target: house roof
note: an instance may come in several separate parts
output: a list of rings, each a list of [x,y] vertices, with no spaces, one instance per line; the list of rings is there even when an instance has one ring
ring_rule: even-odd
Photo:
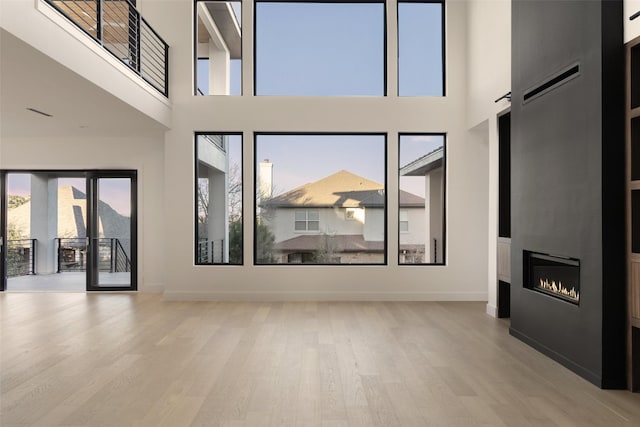
[[[336,252],[380,252],[384,251],[384,241],[366,241],[363,235],[335,235],[317,234],[315,235],[303,235],[279,242],[274,245],[274,249],[283,252],[295,252],[299,251],[314,252],[329,247]]]
[[[345,170],[341,170],[320,180],[304,185],[262,202],[262,206],[271,207],[384,207],[385,202],[384,185],[357,175]],[[400,205],[404,207],[424,207],[424,199],[416,195],[401,190],[400,195]]]
[[[433,170],[442,167],[443,163],[443,155],[444,151],[442,146],[438,148],[400,168],[400,176],[424,176]]]

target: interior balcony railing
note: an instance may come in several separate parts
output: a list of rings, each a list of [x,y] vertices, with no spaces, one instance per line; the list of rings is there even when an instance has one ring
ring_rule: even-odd
[[[16,277],[36,274],[36,259],[37,239],[16,239],[7,241],[7,277]]]
[[[131,0],[44,0],[137,74],[166,97],[168,97],[168,54],[169,46],[149,24],[135,7]]]

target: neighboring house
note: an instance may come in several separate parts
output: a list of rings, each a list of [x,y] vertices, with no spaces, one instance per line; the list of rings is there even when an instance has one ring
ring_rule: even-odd
[[[261,218],[275,236],[274,255],[277,263],[384,263],[385,206],[386,198],[383,185],[343,170],[319,180],[302,186],[261,202]],[[400,191],[401,212],[406,212],[405,221],[406,231],[401,238],[401,249],[417,252],[424,251],[423,221],[417,219],[424,215],[424,199],[411,193]]]
[[[444,175],[443,148],[440,147],[402,167],[400,171],[400,176],[416,176],[425,177],[425,197],[427,208],[424,212],[422,223],[424,230],[422,244],[429,242],[426,254],[423,247],[424,259],[420,260],[415,259],[419,255],[411,252],[407,246],[407,252],[403,252],[402,238],[404,231],[402,206],[401,204],[400,218],[401,252],[400,263],[444,263],[444,257]]]

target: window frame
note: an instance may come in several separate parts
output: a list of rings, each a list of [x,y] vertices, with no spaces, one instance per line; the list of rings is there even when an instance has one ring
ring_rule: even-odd
[[[383,27],[382,31],[383,43],[382,61],[383,73],[383,87],[382,95],[372,95],[371,98],[380,97],[388,97],[388,17],[387,6],[388,0],[253,0],[253,59],[253,96],[297,96],[320,97],[324,98],[339,97],[355,98],[367,95],[259,95],[257,81],[258,70],[257,51],[257,3],[317,3],[321,4],[360,3],[383,4]],[[196,1],[205,1],[203,0],[193,0]]]
[[[409,213],[408,209],[404,209],[400,208],[399,211],[399,232],[402,233],[409,233]],[[406,224],[406,228],[404,231],[402,225],[404,223]],[[405,219],[402,218],[404,215]]]
[[[294,208],[294,233],[320,233],[320,214],[318,209],[308,208],[303,209],[299,208]],[[308,227],[311,222],[315,222],[318,224],[318,228],[313,230]],[[305,223],[305,229],[296,229],[296,223]],[[300,212],[305,214],[305,219],[301,220],[297,219],[297,214]],[[319,219],[315,220],[310,219],[310,213],[315,213]]]
[[[435,266],[446,267],[448,261],[447,252],[448,248],[447,241],[448,237],[447,228],[447,188],[448,184],[447,173],[448,167],[447,144],[448,136],[447,132],[398,132],[398,162],[397,166],[398,182],[398,203],[397,207],[398,217],[397,230],[398,228],[398,249],[397,258],[398,266],[402,267],[407,266]],[[400,231],[400,213],[401,208],[400,203],[400,177],[401,179],[400,171],[402,167],[401,160],[401,150],[402,146],[401,142],[402,136],[440,136],[443,140],[442,151],[443,149],[442,170],[442,249],[442,262],[401,263],[401,235],[408,233]],[[429,246],[425,241],[425,252],[423,261],[426,257]],[[427,206],[427,200],[425,200],[425,211]]]
[[[447,57],[446,52],[446,0],[396,0],[396,26],[397,30],[396,34],[397,52],[396,70],[397,74],[397,91],[396,95],[401,98],[422,97],[429,97],[438,98],[447,96],[447,65],[446,61]],[[400,27],[400,3],[422,3],[441,4],[441,49],[442,71],[442,95],[400,95]]]
[[[245,185],[244,180],[244,136],[243,132],[235,132],[195,131],[193,133],[194,161],[194,170],[193,174],[194,184],[194,197],[193,201],[194,213],[194,233],[193,237],[194,247],[193,258],[194,266],[244,266],[245,247],[244,243],[246,215],[245,212],[244,189]],[[241,254],[239,263],[222,262],[220,263],[204,263],[198,261],[199,245],[198,235],[199,223],[198,195],[199,191],[199,164],[198,137],[206,135],[237,136],[241,137],[240,144],[240,157],[239,161],[240,169],[240,175],[242,190],[240,193],[241,231]],[[230,208],[227,204],[226,209]]]
[[[273,131],[253,132],[253,153],[254,157],[253,166],[253,216],[252,220],[253,228],[253,240],[252,244],[253,260],[252,264],[255,266],[264,266],[268,267],[277,266],[330,266],[342,267],[375,266],[389,266],[389,253],[388,255],[389,244],[388,242],[389,238],[388,217],[389,213],[388,178],[389,166],[388,162],[389,138],[389,132],[299,132],[287,131],[281,132]],[[384,202],[383,225],[383,247],[382,252],[383,258],[383,262],[377,263],[360,263],[356,264],[342,263],[319,263],[299,264],[277,263],[257,263],[257,257],[258,247],[257,243],[258,205],[256,202],[256,192],[259,187],[258,178],[258,172],[259,162],[256,157],[258,136],[270,136],[380,136],[384,138],[384,157],[383,161],[384,169]]]

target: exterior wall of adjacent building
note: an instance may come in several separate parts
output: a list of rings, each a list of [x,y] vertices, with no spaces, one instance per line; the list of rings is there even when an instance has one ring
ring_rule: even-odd
[[[272,218],[267,219],[275,238],[275,242],[279,242],[307,234],[363,235],[366,225],[356,219],[350,220],[346,219],[346,208],[335,208],[308,208],[308,210],[317,211],[320,219],[319,223],[320,231],[296,231],[294,227],[296,210],[303,210],[306,208],[276,208],[272,210],[273,214]],[[383,217],[374,214],[374,211],[383,211],[383,209],[367,208],[364,218],[365,223],[370,222],[372,227],[384,228]],[[380,241],[384,239],[376,239]]]

